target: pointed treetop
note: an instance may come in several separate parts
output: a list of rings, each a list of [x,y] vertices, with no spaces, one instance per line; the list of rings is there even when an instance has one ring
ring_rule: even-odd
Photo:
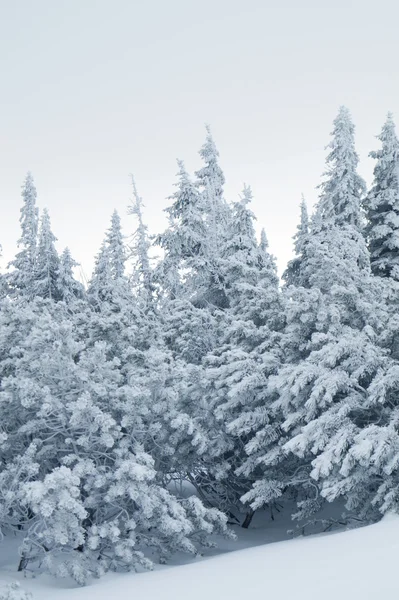
[[[131,174],[131,181],[133,192],[133,203],[129,205],[128,210],[128,214],[135,214],[138,218],[141,223],[142,219],[142,215],[143,201],[141,197],[138,193],[137,188],[133,174]]]
[[[130,249],[135,266],[135,271],[133,275],[133,284],[137,287],[140,292],[144,291],[146,297],[146,301],[150,302],[154,293],[153,278],[153,274],[149,257],[149,251],[151,244],[149,239],[148,228],[144,222],[142,213],[143,201],[138,193],[134,177],[131,175],[132,186],[133,190],[133,202],[128,208],[128,214],[132,214],[136,216],[138,222],[138,226],[132,237],[133,243]]]
[[[362,222],[361,201],[366,189],[365,181],[357,174],[358,156],[355,150],[354,135],[354,126],[348,109],[342,106],[339,110],[338,114],[334,121],[334,127],[332,133],[332,139],[327,147],[331,150],[327,157],[327,170],[324,174],[327,179],[320,185],[321,193],[317,208],[323,224],[350,225],[358,229],[362,229]]]
[[[386,123],[393,123],[391,124],[395,127],[394,121],[394,117],[392,112],[390,111],[388,111],[386,119]]]
[[[57,251],[55,247],[56,238],[51,229],[51,224],[49,211],[45,208],[42,213],[40,224],[39,242],[38,244],[33,286],[34,295],[44,298],[49,298],[55,300],[59,300],[58,280],[60,263]]]
[[[50,215],[48,209],[45,207],[42,212],[41,221],[41,233],[43,236],[43,232],[47,232],[51,228],[50,221]]]
[[[124,275],[126,256],[121,225],[121,221],[118,213],[115,209],[111,217],[111,225],[107,232],[106,239],[108,246],[108,258],[111,277],[115,280],[122,279]]]
[[[309,233],[309,220],[306,202],[304,197],[302,193],[302,196],[300,206],[300,221],[297,227],[297,231],[294,236],[294,244],[295,252],[298,256],[302,252],[304,243]]]
[[[178,174],[182,180],[189,180],[189,176],[187,171],[185,165],[184,161],[180,159],[176,159],[177,164],[179,168],[179,170]]]
[[[309,220],[306,202],[303,194],[302,194],[300,206],[300,218],[295,235],[293,236],[295,257],[288,262],[285,270],[282,276],[287,285],[301,285],[301,270],[304,257],[304,252],[309,236]],[[312,227],[317,230],[322,226],[322,220],[320,214],[316,211],[314,218],[314,222],[312,219]]]
[[[265,228],[262,228],[260,238],[260,242],[259,246],[262,251],[264,252],[268,251],[269,244],[266,233]]]
[[[396,133],[392,114],[388,113],[386,120],[377,139],[382,143],[379,150],[370,152],[370,156],[376,160],[374,171],[374,179],[370,190],[364,202],[367,220],[366,231],[366,236],[370,253],[372,271],[376,275],[394,278],[399,281],[399,143]]]
[[[243,190],[240,196],[242,206],[247,206],[253,200],[253,196],[251,187],[244,183]]]
[[[398,157],[398,150],[399,142],[396,133],[395,123],[393,117],[393,115],[390,111],[387,115],[385,122],[380,133],[377,137],[378,140],[382,142],[382,148],[379,150],[370,152],[369,156],[375,159],[384,159],[381,164],[377,163],[374,170],[374,175],[378,175],[378,171],[385,168],[388,157],[396,161]]]
[[[198,185],[204,187],[205,189],[210,185],[214,188],[213,191],[218,197],[222,197],[223,191],[223,186],[225,182],[225,178],[223,172],[218,163],[219,153],[216,147],[209,125],[206,125],[206,131],[207,133],[205,141],[199,152],[199,153],[205,164],[202,168],[195,173],[198,179]]]
[[[257,219],[250,209],[249,204],[253,199],[251,187],[244,184],[243,190],[239,197],[239,200],[233,204],[233,213],[228,228],[228,235],[226,236],[225,253],[229,254],[233,252],[241,251],[245,249],[249,250],[251,249],[255,252],[257,248],[257,244],[254,226],[254,221]]]
[[[307,204],[303,192],[301,195],[300,209],[301,213],[301,224],[303,228],[307,228],[309,223],[308,213],[307,208]]]
[[[21,212],[20,219],[22,234],[18,242],[18,246],[24,245],[30,256],[30,259],[34,261],[35,248],[37,243],[38,223],[39,212],[36,206],[37,196],[37,192],[31,172],[28,172],[25,178],[22,188],[22,195],[24,203],[20,211]]]
[[[37,197],[37,193],[32,173],[28,171],[25,177],[24,184],[23,182],[22,189],[22,195],[24,199],[28,197],[32,198],[36,201]]]
[[[174,185],[177,189],[167,200],[173,200],[173,204],[165,209],[168,214],[170,219],[179,219],[188,211],[193,209],[195,204],[195,208],[201,211],[200,195],[198,190],[192,181],[185,167],[184,161],[177,159],[179,170],[177,174],[178,180]]]
[[[69,273],[72,274],[73,268],[78,267],[79,263],[73,259],[71,252],[69,248],[70,247],[65,247],[60,256],[60,262],[64,270]]]
[[[76,280],[73,274],[73,269],[80,265],[73,258],[68,247],[66,247],[61,254],[60,259],[58,278],[59,299],[67,303],[68,303],[74,300],[83,298],[85,293],[84,286]]]
[[[27,297],[32,297],[32,289],[33,275],[36,261],[38,228],[38,211],[36,204],[37,194],[32,175],[29,171],[22,186],[22,192],[23,204],[20,211],[20,215],[21,235],[17,243],[20,250],[10,264],[14,269],[7,277],[10,289],[15,294],[21,294]]]

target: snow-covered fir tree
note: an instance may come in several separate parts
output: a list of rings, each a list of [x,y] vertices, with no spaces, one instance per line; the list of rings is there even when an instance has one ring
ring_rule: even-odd
[[[203,428],[208,431],[209,439],[207,450],[202,459],[206,466],[197,476],[198,485],[209,500],[231,512],[244,510],[240,499],[249,489],[253,480],[245,474],[237,472],[247,457],[245,448],[253,434],[254,414],[265,413],[270,400],[266,386],[269,376],[276,371],[280,360],[278,345],[280,331],[284,323],[284,313],[274,258],[268,253],[266,235],[262,235],[261,245],[257,242],[253,223],[254,216],[249,207],[252,197],[251,189],[245,185],[240,201],[234,204],[221,268],[228,307],[219,323],[222,330],[218,345],[205,359],[204,382],[197,393],[205,396],[206,404],[202,403]],[[253,512],[249,512],[244,521],[244,525],[248,526]]]
[[[60,265],[60,260],[55,245],[57,239],[54,235],[51,229],[50,217],[47,209],[44,209],[41,217],[39,237],[34,275],[34,279],[32,283],[32,295],[47,298],[57,301],[60,299],[59,294],[59,286],[58,281]]]
[[[84,286],[80,282],[76,280],[73,273],[73,269],[80,265],[72,257],[71,253],[68,247],[60,254],[59,267],[57,281],[59,300],[69,303],[77,299],[83,299],[85,294]]]
[[[205,210],[201,194],[191,180],[182,161],[178,161],[179,170],[175,193],[170,197],[172,203],[166,210],[168,217],[168,228],[155,239],[165,254],[155,270],[155,279],[160,290],[161,305],[163,316],[165,339],[174,356],[190,364],[199,364],[204,356],[213,348],[216,342],[215,333],[216,321],[208,306],[204,306],[203,297],[208,288],[209,278],[209,263],[207,259],[207,228],[205,222]]]
[[[27,298],[33,297],[32,286],[36,264],[37,243],[38,231],[38,209],[36,205],[37,194],[32,175],[29,171],[22,187],[22,193],[23,203],[20,213],[21,236],[18,242],[19,251],[9,266],[13,268],[7,277],[10,289],[14,295],[22,295]]]
[[[349,224],[358,229],[362,229],[363,223],[361,201],[366,189],[365,183],[357,172],[358,156],[355,150],[354,139],[354,126],[348,109],[342,106],[334,122],[331,141],[328,146],[330,151],[327,157],[327,169],[324,180],[320,187],[321,192],[318,209],[323,218],[333,219],[336,224]]]
[[[282,341],[284,364],[268,384],[269,393],[275,396],[271,411],[281,422],[279,439],[271,440],[267,427],[258,431],[256,439],[248,447],[251,462],[264,465],[265,475],[257,481],[245,498],[256,507],[269,500],[268,468],[280,463],[281,478],[276,487],[277,495],[293,487],[299,495],[299,516],[316,511],[322,498],[333,499],[344,495],[348,509],[369,518],[373,518],[372,491],[376,481],[366,470],[356,470],[348,478],[346,465],[355,441],[370,424],[382,416],[372,408],[368,409],[373,388],[392,363],[388,353],[379,343],[379,337],[386,324],[372,280],[367,249],[359,229],[361,222],[361,196],[364,186],[356,171],[353,132],[347,111],[341,110],[335,125],[331,147],[340,150],[327,156],[328,170],[304,255],[300,273],[300,284],[305,287],[288,288],[287,323]],[[340,122],[347,135],[342,136]]]
[[[386,277],[392,277],[399,281],[399,141],[396,135],[393,117],[390,112],[378,138],[381,143],[381,149],[370,153],[371,157],[377,161],[374,170],[374,181],[365,201],[367,221],[366,235],[370,251],[372,272],[376,275]]]
[[[288,262],[287,267],[283,275],[283,279],[287,285],[294,285],[298,283],[304,249],[309,235],[309,220],[306,202],[303,196],[300,205],[300,221],[297,227],[297,231],[294,237],[294,249],[295,257]]]
[[[173,202],[166,210],[168,217],[168,229],[157,237],[156,242],[164,250],[164,256],[157,267],[156,278],[161,284],[163,292],[171,299],[181,298],[185,296],[189,298],[198,293],[206,266],[206,254],[207,231],[204,221],[204,205],[200,194],[197,188],[191,180],[182,161],[177,160],[179,169],[175,193],[169,198]]]
[[[107,231],[99,252],[96,258],[93,272],[88,289],[88,296],[93,305],[100,309],[102,302],[106,302],[110,305],[118,305],[126,300],[130,295],[130,291],[127,278],[125,274],[126,250],[123,241],[120,218],[115,210],[111,218],[111,223],[110,227]]]
[[[134,178],[132,177],[133,200],[128,209],[128,214],[134,215],[137,220],[137,226],[135,231],[131,237],[131,242],[129,245],[130,254],[133,259],[133,274],[131,280],[133,286],[136,292],[141,298],[145,304],[151,304],[153,299],[154,289],[153,274],[149,254],[151,243],[148,232],[148,228],[143,219],[143,199],[139,196]]]
[[[204,286],[203,301],[219,308],[224,308],[226,302],[221,275],[219,261],[223,254],[226,241],[226,234],[231,217],[231,210],[224,197],[223,186],[225,182],[225,178],[219,163],[219,154],[212,136],[209,126],[206,126],[207,134],[205,142],[199,152],[205,165],[195,173],[197,178],[196,184],[201,194],[202,205],[204,209],[204,219],[206,227],[206,282]]]

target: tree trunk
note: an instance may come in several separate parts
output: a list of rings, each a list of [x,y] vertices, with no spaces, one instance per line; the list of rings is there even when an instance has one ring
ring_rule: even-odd
[[[28,558],[23,554],[22,554],[18,567],[18,572],[23,572],[26,567],[28,563]]]
[[[242,524],[242,528],[248,528],[250,524],[255,513],[255,511],[251,509],[250,509],[247,513],[244,520]]]

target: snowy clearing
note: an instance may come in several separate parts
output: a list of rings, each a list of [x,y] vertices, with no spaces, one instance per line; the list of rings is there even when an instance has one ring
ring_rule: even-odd
[[[305,537],[231,552],[179,566],[162,567],[153,572],[136,574],[110,574],[84,588],[68,587],[65,581],[53,580],[45,575],[32,579],[20,578],[23,588],[32,592],[34,600],[109,600],[113,598],[143,600],[176,600],[185,599],[189,590],[190,600],[218,599],[241,600],[245,598],[271,598],[305,600],[320,598],[324,600],[371,599],[396,600],[399,596],[399,587],[395,567],[399,550],[399,516],[388,515],[378,524],[344,532]],[[1,573],[2,584],[16,579],[15,574],[4,568]]]

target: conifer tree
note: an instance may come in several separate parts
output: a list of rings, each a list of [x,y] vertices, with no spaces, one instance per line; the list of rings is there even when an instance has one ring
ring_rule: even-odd
[[[21,236],[18,242],[18,247],[21,248],[10,265],[13,269],[8,275],[7,279],[11,290],[14,295],[22,295],[27,298],[31,298],[33,293],[32,287],[36,265],[37,242],[38,232],[38,209],[36,205],[37,194],[32,175],[29,171],[22,187],[22,191],[23,205],[21,209],[20,223],[21,225]]]
[[[73,274],[73,269],[80,265],[72,257],[69,248],[65,248],[60,257],[59,267],[57,281],[59,299],[67,303],[69,303],[77,299],[83,299],[85,294],[84,286],[76,280]]]
[[[185,168],[183,161],[177,160],[179,169],[175,192],[170,198],[173,202],[166,210],[168,217],[168,227],[164,233],[158,236],[156,241],[164,251],[164,256],[157,268],[156,279],[160,280],[163,290],[170,299],[182,299],[183,295],[187,298],[192,297],[201,285],[204,275],[204,271],[206,264],[206,227],[204,221],[204,208],[201,196],[197,188],[192,182]]]
[[[100,308],[102,302],[106,302],[115,306],[126,301],[130,296],[130,291],[127,278],[125,274],[126,251],[123,241],[120,218],[117,212],[114,211],[111,218],[111,223],[110,227],[107,231],[99,252],[96,258],[93,274],[89,285],[88,294],[94,304]]]
[[[356,171],[357,159],[354,149],[353,130],[347,111],[342,108],[337,119],[330,147],[334,149],[327,157],[327,174],[302,258],[298,288],[287,288],[287,322],[281,342],[284,360],[276,375],[271,376],[267,386],[270,397],[274,397],[269,414],[255,436],[247,445],[249,458],[240,471],[247,474],[259,472],[261,464],[264,472],[243,499],[256,508],[291,489],[300,495],[298,517],[319,509],[321,497],[317,489],[317,481],[326,497],[332,498],[334,489],[337,497],[342,491],[350,509],[357,507],[367,512],[370,507],[369,482],[364,480],[343,492],[340,470],[356,435],[374,417],[364,409],[369,387],[387,360],[386,353],[377,343],[381,327],[378,317],[378,303],[370,282],[370,269],[367,249],[359,228],[361,224],[361,194],[364,186]],[[270,427],[270,422],[280,422],[278,436]],[[274,478],[276,466],[280,475]]]
[[[32,285],[32,295],[59,301],[59,290],[58,279],[60,263],[58,254],[55,246],[56,238],[52,232],[51,228],[50,217],[47,209],[44,209],[42,214],[38,245],[36,257],[36,263]]]
[[[111,281],[109,259],[109,251],[105,240],[104,240],[96,257],[93,271],[88,288],[88,295],[91,301],[101,307],[102,302],[109,298],[109,289],[111,285]]]
[[[125,271],[126,253],[123,238],[120,218],[116,210],[112,213],[111,224],[107,234],[108,256],[110,272],[110,275],[113,280],[118,281],[125,277]]]
[[[275,372],[280,360],[278,346],[280,331],[284,323],[284,313],[274,259],[268,252],[266,235],[262,235],[261,245],[257,243],[253,222],[255,217],[248,206],[252,199],[252,191],[245,185],[240,201],[234,204],[226,242],[224,257],[221,263],[222,273],[228,305],[221,323],[220,344],[206,357],[204,377],[206,382],[205,395],[208,409],[203,413],[204,427],[210,437],[207,447],[207,454],[203,458],[207,466],[200,482],[210,500],[230,511],[243,509],[240,499],[249,489],[253,480],[248,474],[239,473],[238,469],[246,458],[245,446],[256,432],[255,416],[266,410],[270,401],[266,388],[269,376]],[[252,515],[250,511],[244,521],[244,526],[248,526]]]
[[[205,164],[201,169],[196,172],[196,175],[198,179],[198,184],[204,188],[206,188],[206,182],[212,182],[215,195],[220,201],[223,197],[223,186],[225,182],[225,178],[218,161],[219,157],[219,153],[216,147],[209,124],[205,126],[207,135],[205,141],[199,153]]]
[[[199,152],[204,164],[195,174],[197,178],[196,183],[201,193],[206,214],[206,219],[208,227],[208,250],[211,255],[217,255],[221,253],[223,241],[225,237],[225,229],[228,223],[230,214],[229,208],[224,198],[223,189],[225,178],[222,170],[219,164],[219,153],[216,147],[209,125],[205,125],[207,134],[205,141]]]
[[[318,210],[325,220],[330,219],[337,225],[351,225],[359,230],[362,230],[363,222],[361,200],[365,192],[366,187],[364,182],[357,172],[358,156],[355,150],[354,139],[354,126],[348,109],[342,105],[334,122],[331,141],[328,146],[330,152],[327,157],[327,169],[324,182],[320,185],[321,193],[318,205]]]
[[[307,243],[309,234],[309,221],[306,203],[303,195],[300,206],[300,221],[297,227],[297,231],[294,237],[294,247],[295,257],[287,263],[287,267],[283,275],[284,280],[287,285],[294,285],[299,283],[299,275],[301,267],[302,259],[306,243]]]
[[[374,181],[365,201],[367,221],[366,233],[371,257],[371,267],[374,274],[384,277],[392,277],[399,281],[399,141],[395,132],[395,126],[392,115],[390,112],[378,138],[381,143],[381,149],[370,153],[371,157],[377,161],[374,170]]]
[[[137,220],[137,227],[132,236],[132,242],[129,246],[130,253],[133,260],[133,266],[134,270],[132,278],[132,282],[134,289],[145,305],[151,305],[154,293],[153,270],[150,262],[149,251],[151,244],[149,237],[147,225],[144,223],[142,211],[143,207],[143,201],[138,193],[134,178],[132,176],[133,199],[132,203],[128,208],[128,214],[134,215]]]
[[[201,300],[204,304],[218,308],[224,308],[227,302],[223,288],[224,284],[221,277],[220,260],[223,254],[226,241],[226,232],[229,225],[231,214],[230,208],[223,196],[223,187],[225,180],[223,172],[219,164],[219,154],[212,136],[209,126],[205,126],[207,133],[205,142],[201,148],[199,153],[205,165],[195,173],[197,178],[196,184],[201,194],[201,199],[204,212],[204,220],[206,228],[206,264],[203,296]]]
[[[263,227],[261,231],[260,241],[259,245],[262,252],[265,253],[267,252],[269,245],[265,229]]]

